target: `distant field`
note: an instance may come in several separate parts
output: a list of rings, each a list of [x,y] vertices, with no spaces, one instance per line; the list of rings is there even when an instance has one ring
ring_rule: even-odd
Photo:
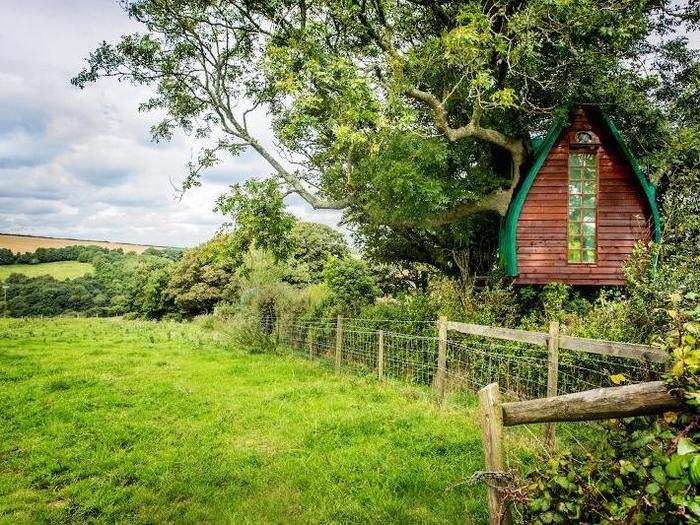
[[[132,252],[141,253],[151,246],[147,245],[94,240],[86,240],[66,238],[45,237],[37,236],[8,234],[0,233],[0,248],[8,248],[14,253],[34,252],[38,248],[58,248],[75,245],[86,246],[99,246],[111,249],[116,249],[121,248],[126,252]]]
[[[93,270],[91,264],[74,261],[61,261],[31,265],[24,264],[0,265],[0,280],[3,280],[13,273],[17,273],[25,275],[29,277],[34,277],[47,274],[59,280],[80,277]]]
[[[463,482],[484,466],[475,403],[458,409],[436,407],[422,390],[350,375],[337,375],[320,364],[280,353],[251,353],[227,343],[223,337],[194,324],[142,322],[113,319],[68,319],[0,320],[0,523],[228,523],[267,524],[352,523],[415,524],[486,523],[485,487]]]

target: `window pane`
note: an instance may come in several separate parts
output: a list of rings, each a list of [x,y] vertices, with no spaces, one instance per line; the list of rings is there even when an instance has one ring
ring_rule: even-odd
[[[569,206],[572,207],[580,207],[582,204],[582,197],[578,195],[570,195],[569,198]]]
[[[594,180],[590,181],[587,181],[583,182],[583,192],[586,194],[593,194],[593,196],[596,192],[596,185]]]
[[[597,196],[597,163],[595,154],[585,153],[571,153],[569,157],[568,188],[568,232],[567,251],[568,261],[572,263],[596,263],[596,218]]]

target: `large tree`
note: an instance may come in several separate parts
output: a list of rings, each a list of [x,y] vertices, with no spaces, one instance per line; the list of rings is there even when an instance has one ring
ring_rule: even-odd
[[[156,94],[142,105],[145,110],[164,110],[165,118],[152,129],[155,140],[168,139],[178,127],[209,143],[190,167],[182,188],[198,184],[200,172],[225,158],[251,148],[267,161],[285,193],[296,193],[316,209],[340,209],[371,238],[393,236],[400,240],[426,236],[445,253],[468,249],[470,240],[444,234],[444,225],[453,229],[476,211],[505,212],[529,153],[531,134],[543,131],[557,109],[570,102],[606,103],[642,157],[663,145],[671,130],[673,88],[684,90],[693,83],[679,78],[678,61],[698,61],[678,32],[698,27],[700,17],[696,3],[659,0],[123,0],[127,14],[144,25],[144,33],[123,36],[116,44],[103,43],[89,56],[87,67],[72,80],[80,87],[105,75],[153,86]],[[268,114],[278,145],[271,150],[248,128],[247,117],[253,109]]]

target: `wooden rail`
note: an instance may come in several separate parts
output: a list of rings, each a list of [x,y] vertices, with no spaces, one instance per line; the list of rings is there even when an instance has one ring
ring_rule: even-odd
[[[645,360],[656,362],[666,362],[668,358],[667,354],[648,345],[615,342],[563,335],[559,335],[559,348],[564,349],[617,357]],[[543,346],[547,345],[550,335],[544,332],[530,331],[449,321],[447,325],[447,329],[470,335],[513,341]]]
[[[470,335],[500,339],[527,343],[535,345],[547,345],[548,334],[543,332],[538,332],[498,327],[494,327],[482,325],[449,321],[447,324],[447,329]]]
[[[503,423],[506,426],[534,423],[594,420],[629,417],[641,415],[656,414],[665,411],[682,407],[682,402],[671,394],[663,381],[655,381],[624,386],[594,389],[560,396],[515,402],[502,403]]]

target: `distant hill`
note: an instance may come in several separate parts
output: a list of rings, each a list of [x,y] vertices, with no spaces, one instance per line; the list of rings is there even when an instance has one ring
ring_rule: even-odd
[[[147,245],[129,243],[106,241],[108,240],[90,240],[69,238],[51,237],[0,233],[0,248],[8,248],[14,253],[34,252],[38,248],[58,248],[75,245],[86,246],[98,246],[110,249],[122,249],[126,252],[132,252],[141,253],[150,247],[157,248],[174,248],[169,246]]]

